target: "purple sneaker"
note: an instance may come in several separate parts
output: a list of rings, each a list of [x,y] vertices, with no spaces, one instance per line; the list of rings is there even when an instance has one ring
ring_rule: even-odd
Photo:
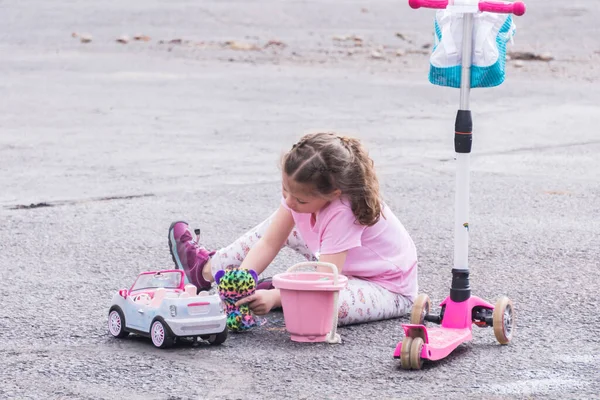
[[[274,289],[274,287],[272,283],[272,277],[268,277],[270,278],[264,278],[258,281],[256,286],[256,290],[269,290]]]
[[[170,253],[177,269],[183,269],[189,282],[197,287],[198,291],[209,290],[212,284],[202,277],[202,269],[206,263],[215,252],[210,252],[198,244],[196,236],[187,223],[183,221],[176,221],[171,224],[168,236]]]

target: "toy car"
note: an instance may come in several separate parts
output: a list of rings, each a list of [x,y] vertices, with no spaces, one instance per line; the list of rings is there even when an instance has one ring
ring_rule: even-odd
[[[226,312],[222,301],[218,294],[209,294],[205,292],[197,293],[197,289],[194,285],[186,284],[184,272],[180,270],[163,270],[141,273],[130,289],[121,289],[113,297],[108,316],[108,329],[111,335],[116,338],[123,338],[132,333],[151,338],[153,344],[158,348],[168,348],[179,338],[200,338],[206,340],[213,345],[222,344],[227,339],[228,333],[226,325]]]

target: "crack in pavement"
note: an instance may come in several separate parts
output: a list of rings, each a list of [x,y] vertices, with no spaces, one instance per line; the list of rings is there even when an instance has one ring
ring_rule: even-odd
[[[112,196],[93,198],[84,199],[76,200],[61,200],[52,202],[48,202],[32,203],[28,205],[19,204],[12,206],[5,207],[12,210],[33,209],[38,208],[52,207],[62,205],[72,205],[93,202],[105,201],[120,200],[126,200],[147,197],[152,197],[156,195],[150,193],[145,194],[135,195]]]
[[[600,144],[600,140],[591,140],[593,141],[578,142],[563,144],[541,146],[537,146],[517,148],[497,151],[483,152],[476,153],[472,153],[472,156],[488,156],[512,154],[516,153],[532,151],[540,150],[540,151],[560,148],[575,147],[593,144]],[[445,158],[439,160],[443,162],[452,161],[456,158]]]

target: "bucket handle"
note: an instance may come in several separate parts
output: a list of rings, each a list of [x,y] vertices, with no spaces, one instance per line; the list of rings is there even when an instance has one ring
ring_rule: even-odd
[[[332,328],[328,336],[325,341],[331,344],[336,344],[341,343],[341,336],[337,333],[338,315],[338,307],[339,291],[334,291],[334,298],[333,319]],[[309,267],[326,267],[331,269],[333,273],[333,281],[334,285],[337,285],[339,280],[337,275],[339,275],[337,266],[333,263],[321,262],[316,261],[314,262],[304,262],[298,263],[289,268],[288,268],[287,272],[291,272],[296,270],[300,268]]]

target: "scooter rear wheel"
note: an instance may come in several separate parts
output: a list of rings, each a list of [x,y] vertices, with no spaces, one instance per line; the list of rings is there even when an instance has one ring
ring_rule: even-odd
[[[514,310],[512,301],[507,297],[503,296],[496,302],[493,314],[493,327],[495,336],[499,343],[504,345],[509,343],[512,338],[514,330]]]
[[[401,355],[401,367],[404,369],[411,369],[410,353],[413,340],[413,338],[411,337],[404,337],[403,342],[402,340]]]
[[[410,349],[410,361],[412,369],[416,370],[421,369],[422,365],[423,365],[423,361],[421,357],[421,353],[424,343],[423,339],[420,337],[418,337],[413,339]]]

